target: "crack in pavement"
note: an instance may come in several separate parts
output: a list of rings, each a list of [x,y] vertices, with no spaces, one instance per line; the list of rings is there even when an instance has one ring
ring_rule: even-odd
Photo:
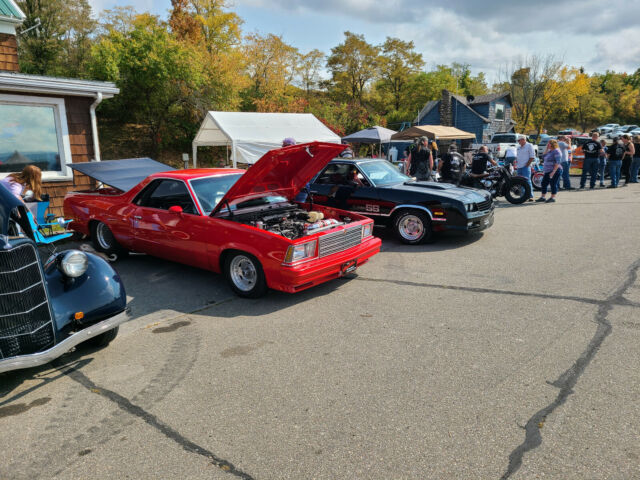
[[[435,284],[399,280],[370,278],[356,277],[357,280],[361,281],[383,283],[392,283],[403,286],[407,286],[422,287],[438,289],[462,291],[470,292],[527,297],[557,300],[565,300],[594,305],[601,305],[604,301],[596,299],[584,297],[556,295],[552,294],[529,292],[525,292],[485,288]],[[640,307],[640,303],[632,302],[621,296],[615,298],[614,304],[635,307]]]
[[[587,367],[594,358],[606,338],[612,332],[612,326],[607,317],[615,305],[626,305],[623,295],[636,280],[640,262],[640,258],[628,268],[626,278],[609,297],[600,302],[595,317],[597,328],[587,347],[573,364],[554,381],[549,384],[559,389],[557,396],[553,401],[530,417],[525,426],[525,439],[519,446],[515,448],[509,456],[508,468],[500,480],[507,480],[521,467],[524,455],[542,444],[542,437],[540,429],[548,417],[559,407],[564,404]]]
[[[148,412],[125,397],[113,391],[101,387],[97,385],[92,381],[82,372],[73,367],[65,372],[67,376],[91,392],[99,395],[109,400],[117,405],[123,411],[141,419],[147,424],[159,432],[170,440],[176,443],[186,451],[192,453],[202,456],[212,461],[213,465],[225,472],[245,480],[254,480],[250,475],[236,468],[232,463],[217,456],[212,452],[188,439],[168,425],[160,420],[154,415]]]
[[[481,293],[571,301],[599,306],[594,319],[598,327],[587,347],[573,364],[554,381],[548,383],[560,390],[553,401],[530,417],[525,426],[525,440],[513,450],[509,457],[509,463],[506,471],[499,480],[507,480],[521,467],[524,455],[542,444],[541,427],[549,416],[559,407],[564,404],[586,368],[596,355],[605,339],[612,332],[612,324],[606,319],[614,306],[640,307],[639,303],[628,300],[624,295],[637,279],[637,275],[640,268],[640,258],[628,267],[625,280],[604,300],[583,297],[512,291],[495,289],[434,284],[396,280],[356,277],[361,281],[385,283],[392,283],[404,286],[410,286]]]

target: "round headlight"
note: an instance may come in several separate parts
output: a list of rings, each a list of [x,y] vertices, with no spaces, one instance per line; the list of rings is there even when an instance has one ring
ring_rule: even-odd
[[[88,258],[86,254],[78,250],[71,250],[63,254],[63,255],[59,265],[62,272],[67,276],[73,278],[79,277],[85,273],[88,267]]]

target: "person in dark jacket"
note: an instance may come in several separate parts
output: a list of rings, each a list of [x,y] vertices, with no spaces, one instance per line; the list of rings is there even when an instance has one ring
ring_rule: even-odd
[[[426,181],[431,179],[431,173],[433,169],[433,158],[427,137],[421,137],[419,142],[417,148],[413,149],[410,155],[410,175],[414,177],[418,180],[422,180]]]
[[[622,163],[621,170],[625,177],[625,182],[623,186],[629,185],[631,178],[630,169],[633,157],[635,154],[634,146],[631,142],[628,134],[624,134],[621,139],[624,146],[624,150],[622,158]]]
[[[586,188],[585,187],[587,175],[590,175],[590,188],[593,189],[595,188],[599,159],[599,155],[602,147],[599,141],[599,133],[595,131],[591,135],[591,139],[586,142],[583,146],[584,158],[581,178],[580,183],[580,189]]]
[[[624,146],[619,138],[615,137],[612,144],[607,148],[609,168],[609,171],[611,183],[607,188],[617,188],[620,179],[622,160],[622,156],[624,152]]]
[[[438,164],[438,172],[441,176],[440,181],[446,183],[450,183],[458,185],[466,168],[466,164],[462,155],[458,153],[456,144],[452,144],[449,148],[448,153],[442,156],[442,157]]]
[[[635,135],[633,138],[634,153],[632,157],[632,161],[630,171],[631,173],[629,183],[638,183],[638,175],[640,171],[640,135]]]

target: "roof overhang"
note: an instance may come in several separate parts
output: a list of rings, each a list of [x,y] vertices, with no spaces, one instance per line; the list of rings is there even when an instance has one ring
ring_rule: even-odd
[[[6,91],[28,93],[41,93],[57,95],[64,95],[88,97],[95,97],[97,93],[101,93],[103,99],[111,98],[120,92],[114,83],[43,76],[0,71],[0,91]]]

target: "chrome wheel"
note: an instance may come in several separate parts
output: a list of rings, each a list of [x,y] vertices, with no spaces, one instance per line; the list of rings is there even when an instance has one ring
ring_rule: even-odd
[[[413,242],[419,240],[424,234],[424,224],[421,219],[414,215],[405,215],[401,220],[398,227],[398,230],[400,234],[405,240]]]
[[[100,247],[105,250],[109,250],[113,248],[114,244],[114,238],[112,233],[109,229],[105,224],[100,222],[96,228],[96,240]]]
[[[234,285],[240,290],[244,292],[249,292],[254,288],[258,280],[258,272],[252,260],[244,255],[236,255],[232,260],[229,267],[229,271],[230,277]]]
[[[544,175],[543,175],[536,173],[532,176],[532,182],[533,186],[537,189],[541,189],[541,185],[542,181]]]

